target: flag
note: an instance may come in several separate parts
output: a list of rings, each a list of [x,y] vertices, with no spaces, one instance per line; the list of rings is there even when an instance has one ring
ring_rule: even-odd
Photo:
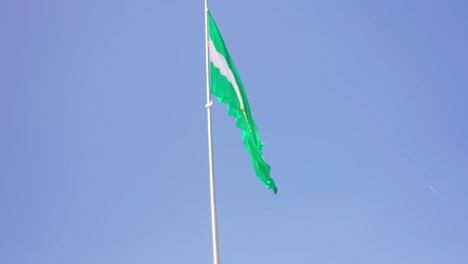
[[[276,195],[277,189],[275,182],[270,176],[270,167],[263,158],[262,151],[264,143],[260,141],[257,127],[252,117],[246,94],[238,73],[230,56],[216,24],[210,12],[208,12],[209,41],[208,45],[209,49],[210,73],[210,90],[212,94],[216,96],[219,102],[228,104],[228,114],[236,118],[236,124],[242,131],[243,142],[250,155],[257,176],[266,187],[273,190]]]

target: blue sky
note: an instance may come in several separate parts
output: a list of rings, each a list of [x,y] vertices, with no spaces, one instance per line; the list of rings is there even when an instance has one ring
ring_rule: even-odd
[[[239,131],[223,105],[213,105],[214,142],[221,263],[318,263],[323,264],[468,263],[468,148],[466,115],[468,111],[468,4],[463,1],[259,1],[210,1],[210,7],[243,80],[264,146],[264,153],[280,191],[276,196],[256,179]],[[212,263],[209,202],[205,99],[204,24],[203,1],[90,1],[4,1],[0,2],[0,238],[0,264],[97,263]]]

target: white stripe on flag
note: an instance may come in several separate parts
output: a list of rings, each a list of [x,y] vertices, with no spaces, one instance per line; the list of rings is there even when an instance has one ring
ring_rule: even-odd
[[[238,85],[235,79],[234,75],[227,62],[224,56],[217,51],[215,46],[211,38],[209,40],[209,57],[211,62],[213,62],[214,66],[219,69],[222,75],[225,76],[232,85],[237,95],[240,105],[241,109],[244,109],[244,106],[242,98],[239,89]]]

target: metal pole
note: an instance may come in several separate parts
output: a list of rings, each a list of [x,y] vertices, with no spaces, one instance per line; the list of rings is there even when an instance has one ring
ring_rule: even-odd
[[[215,185],[213,156],[212,135],[211,107],[212,103],[210,93],[210,73],[209,50],[209,39],[208,16],[208,0],[205,0],[205,33],[206,55],[206,94],[207,102],[206,106],[207,112],[208,136],[209,167],[210,185],[210,194],[211,214],[212,234],[212,238],[213,256],[214,264],[219,264],[218,239],[217,228],[216,205]]]

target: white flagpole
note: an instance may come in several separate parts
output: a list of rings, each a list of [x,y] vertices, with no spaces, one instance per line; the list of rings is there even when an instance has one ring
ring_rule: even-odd
[[[211,108],[212,103],[210,93],[210,77],[209,46],[208,11],[208,0],[205,0],[205,30],[206,52],[206,95],[207,101],[206,106],[207,112],[208,134],[208,141],[209,163],[210,189],[211,218],[212,230],[212,240],[213,254],[214,264],[219,264],[218,239],[217,228],[216,205],[215,185],[214,172],[213,156],[212,135]]]

